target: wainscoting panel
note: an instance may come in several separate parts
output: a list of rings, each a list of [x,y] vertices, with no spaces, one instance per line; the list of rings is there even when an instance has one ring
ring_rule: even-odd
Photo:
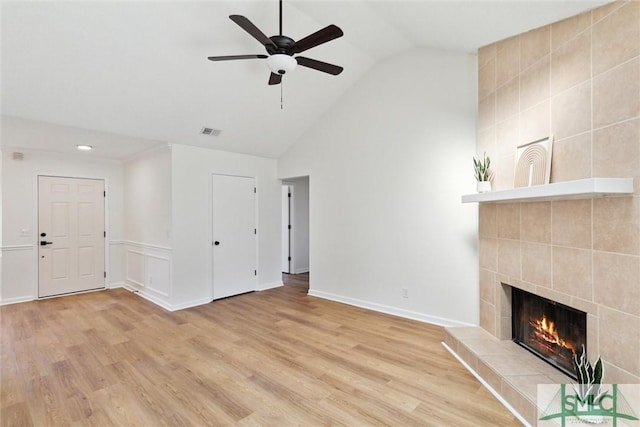
[[[165,256],[147,255],[147,281],[149,290],[153,291],[165,297],[169,298],[170,289],[171,267],[171,260]]]
[[[125,282],[126,287],[139,293],[139,295],[167,309],[172,309],[171,298],[171,248],[162,247],[135,242],[127,242],[125,243],[126,249]]]
[[[34,267],[35,253],[35,245],[16,245],[14,246],[5,246],[1,248],[0,261],[2,264],[0,286],[0,304],[9,304],[21,302],[30,301],[37,298],[37,271]]]
[[[145,263],[146,259],[144,253],[136,249],[127,248],[126,265],[126,280],[127,284],[132,285],[137,288],[139,287],[144,288],[145,286]]]

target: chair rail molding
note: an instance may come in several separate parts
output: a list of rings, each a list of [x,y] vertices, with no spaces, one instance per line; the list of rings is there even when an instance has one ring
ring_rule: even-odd
[[[35,245],[31,244],[23,244],[21,245],[8,245],[0,247],[0,251],[4,252],[15,251],[21,251],[30,250],[34,249]]]

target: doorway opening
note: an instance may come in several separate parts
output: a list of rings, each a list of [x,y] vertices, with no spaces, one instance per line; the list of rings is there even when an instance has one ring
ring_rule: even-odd
[[[309,272],[309,176],[283,180],[282,186],[282,213],[281,230],[282,236],[281,240],[282,244],[281,256],[282,272],[288,274],[300,274]]]
[[[281,269],[282,273],[291,273],[292,249],[293,242],[291,238],[292,230],[292,199],[294,188],[293,184],[284,184],[283,182],[281,197],[282,216],[281,227],[281,239],[282,243],[281,248]]]

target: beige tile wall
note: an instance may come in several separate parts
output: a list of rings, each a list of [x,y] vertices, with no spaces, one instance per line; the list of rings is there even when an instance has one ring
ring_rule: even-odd
[[[487,152],[494,166],[494,190],[513,188],[515,147],[554,134],[551,182],[557,182],[592,177],[634,177],[635,196],[529,203],[481,204],[479,210],[480,321],[483,328],[502,339],[510,339],[510,297],[506,283],[570,305],[588,312],[589,352],[592,359],[601,354],[606,364],[606,378],[613,382],[640,382],[640,1],[617,1],[591,11],[482,48],[478,52],[479,82],[478,155]]]

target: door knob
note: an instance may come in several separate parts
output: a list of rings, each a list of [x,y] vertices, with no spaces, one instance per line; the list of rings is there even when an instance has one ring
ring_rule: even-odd
[[[40,241],[40,245],[43,246],[49,245],[54,243],[52,242]]]
[[[218,241],[214,241],[214,245],[216,246],[220,245],[220,242]]]

